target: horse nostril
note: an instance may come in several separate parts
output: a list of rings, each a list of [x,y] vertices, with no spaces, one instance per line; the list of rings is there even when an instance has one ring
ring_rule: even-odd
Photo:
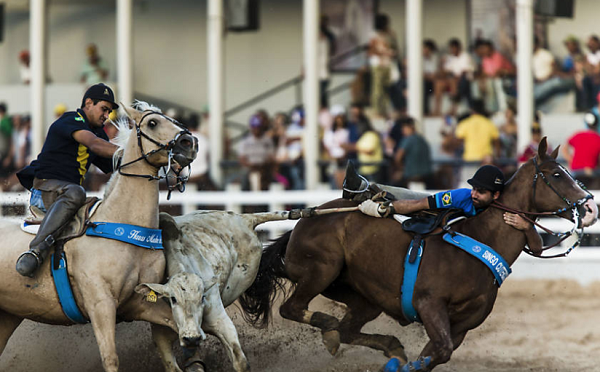
[[[200,341],[200,337],[184,337],[183,340],[186,346],[198,346]]]

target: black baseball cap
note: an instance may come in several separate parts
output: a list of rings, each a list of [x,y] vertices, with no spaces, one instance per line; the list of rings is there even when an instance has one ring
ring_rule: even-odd
[[[83,107],[86,99],[89,98],[94,100],[95,99],[99,100],[106,101],[112,104],[114,111],[120,107],[115,103],[115,98],[112,89],[108,86],[102,83],[98,83],[88,88],[83,97],[82,102],[82,107]]]
[[[484,165],[478,169],[472,178],[467,181],[470,185],[477,188],[482,188],[494,192],[498,191],[502,191],[504,186],[504,175],[502,171],[495,166],[491,165]]]

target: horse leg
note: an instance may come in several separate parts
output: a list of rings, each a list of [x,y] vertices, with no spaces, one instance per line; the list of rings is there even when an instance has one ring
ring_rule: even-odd
[[[84,299],[85,307],[88,313],[98,345],[104,369],[107,372],[117,372],[119,364],[115,341],[116,326],[116,305],[110,294],[104,298],[97,298]]]
[[[343,264],[342,259],[337,262],[322,262],[316,261],[304,267],[298,266],[298,275],[294,275],[295,267],[286,263],[286,270],[291,278],[299,278],[299,280],[294,280],[297,284],[291,296],[284,302],[280,308],[280,314],[283,318],[311,325],[320,328],[322,331],[323,342],[328,351],[335,356],[340,345],[339,320],[333,316],[320,312],[313,312],[308,310],[308,306],[311,300],[322,292],[326,290],[339,274]]]
[[[172,350],[172,345],[174,341],[178,339],[178,334],[169,328],[151,323],[152,337],[159,353],[166,372],[182,372],[178,365]]]
[[[23,319],[14,315],[7,313],[4,311],[0,310],[0,356],[5,348],[7,344],[9,339],[18,326],[19,326]]]
[[[219,297],[211,300],[209,297],[208,302],[210,305],[206,305],[202,325],[202,329],[218,338],[225,348],[236,372],[250,372],[250,366],[240,344],[236,328],[229,316],[227,314],[221,300],[219,292],[215,291],[214,297]]]
[[[366,334],[360,332],[364,325],[378,317],[383,310],[369,302],[362,296],[348,287],[344,288],[336,287],[335,289],[322,293],[329,298],[347,305],[346,313],[340,323],[338,328],[341,342],[347,344],[365,346],[374,349],[383,351],[387,357],[396,357],[404,363],[407,363],[407,357],[404,351],[404,347],[396,337],[390,335],[372,334]]]

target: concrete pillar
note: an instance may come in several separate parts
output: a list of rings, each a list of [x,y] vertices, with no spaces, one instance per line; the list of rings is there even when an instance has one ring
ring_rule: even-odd
[[[416,120],[416,125],[419,132],[424,133],[423,120],[423,77],[422,35],[423,22],[422,11],[422,0],[406,0],[406,24],[407,46],[407,64],[408,86],[408,114]]]
[[[211,149],[210,166],[210,170],[212,178],[218,185],[222,185],[223,179],[223,174],[220,163],[224,155],[224,148],[223,144],[224,132],[224,105],[223,42],[224,23],[223,8],[223,2],[220,0],[208,0],[208,49],[207,53],[208,63],[208,103],[210,112],[209,125],[209,132]]]
[[[518,116],[517,120],[518,128],[518,133],[517,152],[520,153],[525,149],[531,140],[531,125],[533,121],[534,109],[533,86],[532,60],[533,48],[533,0],[517,0],[517,7],[516,14],[517,20],[516,24],[517,42],[517,88]]]
[[[117,0],[117,28],[116,32],[117,40],[117,73],[118,79],[117,100],[126,105],[131,105],[133,100],[133,87],[132,64],[132,0]]]
[[[304,66],[304,81],[305,85],[304,94],[305,124],[303,143],[305,170],[305,179],[306,189],[311,190],[316,189],[318,182],[318,174],[319,142],[318,131],[319,93],[318,58],[319,16],[319,0],[304,0],[303,19]]]
[[[45,79],[46,75],[45,57],[46,53],[45,46],[46,3],[46,0],[30,0],[30,42],[31,70],[30,93],[31,107],[32,145],[31,152],[35,157],[41,151],[45,137],[46,130],[45,125],[45,89],[46,83]]]

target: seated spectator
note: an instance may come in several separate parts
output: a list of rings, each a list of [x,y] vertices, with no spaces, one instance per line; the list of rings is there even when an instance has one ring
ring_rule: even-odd
[[[273,125],[268,135],[272,139],[275,150],[274,180],[284,185],[285,189],[291,189],[291,179],[289,167],[289,161],[287,149],[287,137],[286,132],[290,121],[288,115],[282,112],[280,112],[275,114],[273,121]]]
[[[270,138],[266,137],[260,118],[254,114],[250,119],[250,132],[242,141],[239,146],[238,155],[240,163],[247,171],[243,180],[243,189],[252,191],[268,190],[270,184],[272,179],[272,167],[274,159],[275,151],[273,144]]]
[[[16,189],[22,189],[14,171],[14,170],[21,169],[31,162],[30,156],[31,157],[30,151],[31,147],[30,142],[30,135],[31,121],[29,116],[23,115],[14,115],[12,118],[12,136],[9,151],[4,159],[2,165],[5,170],[10,173],[5,175],[6,177],[1,188],[0,189],[13,191]]]
[[[356,149],[355,145],[359,138],[361,133],[360,130],[362,128],[366,128],[368,124],[369,120],[365,114],[364,111],[363,105],[359,103],[353,103],[350,108],[348,119],[348,123],[347,127],[349,132],[349,143],[345,147],[348,159],[356,159]]]
[[[516,110],[513,106],[509,105],[505,112],[505,120],[504,124],[500,126],[499,132],[500,136],[499,138],[500,142],[500,158],[511,159],[516,158],[517,152],[516,154],[518,128],[516,120]]]
[[[84,65],[83,63],[80,81],[88,86],[98,83],[103,82],[107,79],[108,75],[108,67],[105,61],[98,54],[97,46],[94,44],[89,44],[86,49],[87,59]]]
[[[600,153],[600,135],[598,132],[598,118],[592,113],[587,113],[584,118],[586,122],[588,129],[583,131],[578,132],[571,136],[564,145],[561,150],[563,156],[568,163],[575,177],[582,175],[599,175],[598,169]]]
[[[586,110],[585,105],[583,86],[583,81],[585,74],[585,67],[586,59],[581,50],[579,40],[577,37],[571,35],[564,40],[564,44],[569,54],[563,59],[559,74],[563,78],[572,78],[576,87],[576,109],[578,112]]]
[[[574,79],[571,77],[563,77],[561,76],[554,57],[549,50],[543,48],[537,36],[534,40],[534,48],[532,60],[532,69],[535,83],[534,88],[534,97],[536,106],[542,104],[548,99],[555,94],[567,92],[575,87]]]
[[[9,159],[12,137],[13,130],[13,126],[11,117],[7,114],[7,107],[5,103],[0,103],[0,177],[6,177],[10,172],[11,159]]]
[[[394,164],[403,168],[403,173],[402,178],[398,186],[407,188],[410,182],[421,182],[425,183],[425,187],[429,190],[432,186],[433,180],[433,171],[430,146],[423,136],[416,132],[414,119],[410,118],[405,119],[402,127],[403,137],[398,149],[394,155]]]
[[[442,97],[445,92],[448,92],[452,101],[451,115],[455,115],[458,103],[465,97],[470,105],[471,93],[470,83],[474,69],[472,58],[467,52],[462,50],[462,46],[460,40],[453,38],[448,43],[449,52],[444,58],[441,74],[435,82],[434,92],[435,98],[435,104],[433,114],[437,116],[441,115],[441,109]]]
[[[384,158],[383,146],[381,138],[378,132],[374,129],[369,120],[360,123],[359,131],[360,135],[355,147],[356,148],[357,158],[360,165],[359,172],[369,180],[380,183],[385,180],[385,169],[382,165]]]
[[[583,88],[585,105],[585,109],[589,109],[593,107],[595,103],[594,100],[600,91],[600,38],[596,35],[590,36],[586,45],[589,51],[586,55],[585,72],[585,76],[583,79]]]
[[[456,128],[455,135],[457,139],[462,140],[464,148],[463,156],[463,160],[469,162],[476,161],[485,164],[490,164],[499,151],[499,133],[498,129],[490,119],[488,119],[482,100],[474,100],[472,107],[472,114],[467,118],[459,122]]]
[[[395,79],[392,76],[392,68],[397,72],[397,63],[398,51],[395,33],[389,28],[389,17],[384,14],[377,14],[375,20],[375,33],[369,42],[368,56],[371,69],[371,95],[370,104],[376,116],[383,118],[387,117],[389,100],[388,89],[391,83]]]
[[[20,75],[21,82],[24,84],[29,84],[31,80],[30,58],[30,54],[28,50],[24,50],[19,53]]]
[[[514,79],[516,72],[515,66],[503,55],[495,49],[493,43],[488,40],[481,40],[476,44],[475,51],[481,60],[481,64],[477,80],[477,86],[479,90],[479,98],[484,100],[486,108],[491,111],[503,110],[506,106],[506,99],[503,86],[504,84],[503,79]]]
[[[434,90],[434,84],[439,72],[440,63],[436,43],[430,39],[426,39],[423,43],[423,61],[424,99],[423,106],[425,114],[430,114],[429,103],[429,99]]]
[[[345,168],[347,160],[345,147],[349,142],[349,131],[347,127],[347,122],[345,109],[341,105],[337,105],[332,108],[331,113],[334,117],[332,127],[324,132],[323,144],[329,159],[332,159],[332,172],[331,176],[332,186],[338,189],[342,187],[345,174]]]
[[[201,125],[200,117],[196,114],[193,114],[185,121],[190,131],[198,140],[198,152],[195,160],[191,164],[191,174],[188,183],[196,184],[197,190],[214,191],[219,189],[215,184],[210,176],[209,168],[210,160],[210,142],[200,129]],[[207,123],[203,125],[209,125]]]

